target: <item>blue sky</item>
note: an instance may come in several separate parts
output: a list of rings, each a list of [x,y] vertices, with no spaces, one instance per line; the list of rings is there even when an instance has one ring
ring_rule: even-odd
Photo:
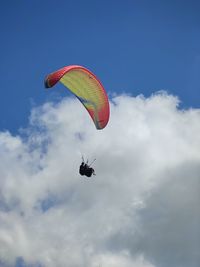
[[[63,66],[73,64],[84,65],[94,72],[102,81],[108,93],[120,93],[125,92],[133,95],[144,94],[146,97],[159,90],[167,90],[170,94],[178,95],[182,102],[182,108],[199,107],[200,89],[200,1],[180,1],[176,0],[150,1],[112,1],[97,1],[93,0],[77,1],[51,0],[45,1],[12,1],[1,1],[0,12],[1,37],[0,50],[1,95],[0,110],[1,114],[0,129],[16,133],[19,128],[27,125],[32,105],[40,105],[49,99],[53,100],[62,95],[66,95],[66,90],[61,86],[57,86],[57,91],[44,91],[43,80],[46,74]]]

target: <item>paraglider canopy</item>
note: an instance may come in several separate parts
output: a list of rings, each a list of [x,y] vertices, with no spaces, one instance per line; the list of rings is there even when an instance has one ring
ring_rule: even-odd
[[[72,66],[67,66],[60,69],[48,75],[45,79],[45,87],[48,88],[53,87],[57,82],[61,82],[66,87],[77,97],[87,110],[91,117],[97,129],[103,129],[107,124],[109,120],[109,113],[110,113],[108,97],[104,88],[102,84],[98,78],[90,71],[84,67],[77,65],[70,65]]]

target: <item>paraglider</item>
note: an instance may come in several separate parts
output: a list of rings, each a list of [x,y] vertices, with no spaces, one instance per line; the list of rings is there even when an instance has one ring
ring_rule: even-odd
[[[45,81],[45,87],[50,88],[57,84],[57,82],[60,82],[79,99],[88,112],[94,123],[97,130],[105,128],[109,120],[110,111],[108,97],[106,92],[100,80],[89,70],[82,66],[76,65],[71,65],[62,68],[46,76]],[[90,176],[95,175],[94,169],[87,165],[88,164],[83,161],[79,169],[79,173],[83,176],[92,177]]]
[[[107,124],[109,120],[109,104],[108,97],[104,88],[102,84],[98,78],[90,71],[84,67],[76,65],[71,65],[62,68],[48,75],[45,79],[45,87],[50,88],[54,86],[58,82],[60,82],[77,97],[87,110],[93,121],[97,129],[103,129]]]
[[[83,161],[80,166],[79,171],[80,175],[84,176],[84,175],[88,177],[91,177],[92,175],[96,175],[94,169],[87,165],[88,164],[83,162],[85,161]]]

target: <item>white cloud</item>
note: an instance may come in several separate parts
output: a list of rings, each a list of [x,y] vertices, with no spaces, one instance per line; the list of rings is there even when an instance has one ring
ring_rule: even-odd
[[[200,182],[200,156],[199,152],[200,142],[200,111],[196,109],[178,110],[178,99],[163,92],[149,98],[120,95],[112,99],[110,123],[102,132],[96,130],[86,112],[76,99],[65,99],[58,104],[47,103],[33,110],[29,127],[18,136],[13,136],[8,132],[0,132],[0,262],[5,266],[14,266],[17,259],[22,258],[26,264],[39,264],[43,266],[72,267],[82,266],[96,267],[101,266],[140,267],[187,267],[197,267],[200,260],[198,249],[200,237],[199,226],[200,218],[198,210]],[[96,157],[95,168],[97,175],[94,179],[86,179],[79,176],[78,169],[82,153],[91,160]]]

